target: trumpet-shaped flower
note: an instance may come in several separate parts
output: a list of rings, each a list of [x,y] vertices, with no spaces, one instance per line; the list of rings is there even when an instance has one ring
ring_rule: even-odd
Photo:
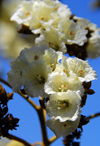
[[[60,30],[53,28],[55,27],[48,26],[48,29],[41,32],[43,33],[39,36],[41,37],[36,38],[35,42],[37,46],[38,45],[39,46],[45,44],[49,47],[55,50],[56,51],[60,51],[64,53],[68,52],[67,51],[65,43],[64,43],[66,39],[64,35],[63,34],[58,31]]]
[[[88,62],[89,61],[84,61],[80,59],[76,58],[68,58],[67,61],[68,68],[70,72],[70,74],[74,74],[72,73],[76,74],[81,82],[87,81],[88,82],[93,80],[97,78],[96,71],[93,70],[92,67],[91,68]]]
[[[77,119],[74,121],[70,121],[60,122],[59,119],[56,119],[53,117],[46,121],[46,125],[54,132],[57,137],[58,138],[62,136],[64,137],[68,136],[68,135],[76,130],[79,124],[80,120],[80,114]]]
[[[47,65],[44,61],[38,60],[37,61],[30,63],[31,64],[22,70],[21,78],[20,78],[26,94],[32,97],[36,97],[40,96],[45,97],[48,95],[44,92],[44,85],[47,80],[48,76],[48,74],[52,72],[51,67]]]
[[[47,101],[47,103],[45,103],[46,109],[46,111],[49,117],[50,117],[54,116],[57,120],[58,118],[60,122],[64,122],[68,120],[73,121],[75,121],[78,117],[80,113],[80,109],[81,97],[74,91],[69,90],[66,92],[61,92],[55,93],[51,95],[50,96],[50,100]]]
[[[23,84],[22,83],[20,79],[22,76],[22,70],[28,67],[32,62],[35,63],[35,62],[40,60],[41,62],[44,61],[46,65],[50,67],[52,71],[54,70],[56,65],[62,57],[62,53],[60,52],[55,52],[53,49],[49,48],[45,45],[39,47],[33,46],[33,47],[29,49],[25,48],[26,49],[22,50],[19,56],[16,60],[11,62],[10,65],[11,69],[8,73],[8,81],[9,83],[12,87],[14,92],[18,92]]]
[[[63,72],[52,72],[52,73],[48,75],[48,79],[46,83],[45,84],[44,88],[46,93],[48,94],[52,94],[58,92],[67,92],[67,90],[77,91],[78,92],[82,95],[84,91],[82,84],[79,80],[75,74],[70,75],[72,76],[67,77],[67,75]]]
[[[85,30],[81,27],[79,27],[81,26],[77,24],[72,20],[67,19],[63,19],[59,22],[58,26],[59,30],[63,33],[64,33],[64,34],[66,38],[66,42],[64,43],[69,44],[77,44],[81,46],[86,42],[87,42],[87,38],[86,35],[88,32],[89,31]]]

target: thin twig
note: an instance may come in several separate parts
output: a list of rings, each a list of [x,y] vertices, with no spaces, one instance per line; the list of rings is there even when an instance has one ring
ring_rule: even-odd
[[[11,88],[12,88],[9,83],[0,77],[0,82],[4,83],[6,85]]]
[[[22,96],[27,102],[28,100],[28,104],[29,102],[33,108],[34,107],[37,111],[39,109],[39,105],[38,107],[30,98],[26,98],[28,97],[20,92],[22,91],[19,91],[18,94]]]
[[[10,134],[6,137],[11,140],[15,140],[22,143],[26,146],[31,146],[31,144],[24,140],[18,137],[11,134]]]
[[[53,137],[49,139],[49,144],[50,144],[56,140],[57,140],[57,137],[54,135]]]
[[[94,118],[100,116],[100,111],[99,113],[93,114],[87,117],[86,119],[89,120]]]
[[[27,96],[23,94],[19,91],[18,94],[22,96],[30,105],[31,103],[31,106],[35,108],[37,110],[39,108],[29,97],[27,100]],[[4,83],[6,85],[11,88],[12,88],[8,82],[1,78],[0,77],[0,82]]]
[[[34,142],[36,143],[32,144],[32,146],[41,145],[42,146],[44,144],[41,142]]]

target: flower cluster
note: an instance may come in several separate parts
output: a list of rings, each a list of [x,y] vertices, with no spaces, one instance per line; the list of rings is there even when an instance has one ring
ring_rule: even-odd
[[[49,96],[49,100],[45,103],[46,111],[50,119],[46,122],[48,127],[56,133],[57,137],[59,137],[63,135],[64,137],[72,132],[76,129],[77,129],[80,119],[81,107],[81,97],[82,97],[84,93],[84,89],[83,82],[88,82],[93,80],[96,79],[96,72],[92,70],[92,68],[88,63],[88,61],[82,61],[81,59],[75,58],[68,58],[61,53],[62,52],[57,52],[51,48],[49,48],[45,45],[39,47],[33,46],[33,47],[29,49],[25,48],[26,49],[22,50],[20,54],[16,60],[10,63],[11,69],[8,73],[8,81],[12,87],[14,92],[18,92],[23,86],[24,89],[26,94],[31,97],[36,97],[41,96],[45,98]],[[59,63],[59,60],[61,60],[61,63]]]
[[[35,44],[39,46],[45,44],[50,48],[52,48],[57,51],[61,51],[64,53],[68,52],[70,56],[74,55],[79,58],[83,59],[87,57],[93,58],[97,58],[100,54],[100,33],[99,35],[100,30],[97,26],[86,19],[80,18],[73,15],[71,15],[71,11],[68,7],[68,6],[63,4],[57,0],[33,0],[29,1],[24,1],[19,5],[19,9],[15,12],[11,18],[11,20],[15,21],[19,24],[25,25],[28,26],[32,33],[36,34],[40,34],[40,36],[35,38]],[[83,50],[80,49],[80,45],[82,47],[83,45]],[[75,50],[75,46],[76,44],[77,48]],[[95,50],[94,48],[96,48],[96,52]],[[73,48],[71,49],[68,48]]]
[[[97,46],[97,53],[100,46],[99,43],[100,38],[99,33],[99,29],[93,24],[87,20],[76,17],[71,15],[71,10],[65,5],[64,5],[57,0],[32,0],[30,1],[24,1],[20,4],[19,9],[15,12],[11,18],[13,20],[20,24],[27,26],[31,32],[35,34],[39,34],[39,37],[35,39],[35,46],[31,47],[30,49],[26,48],[22,50],[20,54],[16,60],[11,62],[10,65],[11,69],[8,73],[8,81],[12,88],[15,93],[22,89],[25,91],[25,94],[31,97],[36,97],[40,96],[47,100],[44,104],[46,112],[50,119],[46,121],[47,126],[55,133],[57,137],[61,136],[65,137],[76,130],[79,124],[80,120],[81,107],[83,106],[82,101],[85,102],[86,94],[90,92],[90,82],[97,78],[96,73],[90,66],[88,62],[77,58],[68,58],[62,54],[64,54],[70,48],[74,50],[79,53],[73,54],[71,50],[70,54],[77,56],[80,58],[83,52],[82,50],[80,56],[79,48],[83,48],[87,47],[88,51],[92,42],[95,46],[96,41],[98,41]],[[88,52],[91,54],[94,52],[92,50]],[[98,35],[98,40],[96,39]],[[84,90],[87,88],[87,91]]]

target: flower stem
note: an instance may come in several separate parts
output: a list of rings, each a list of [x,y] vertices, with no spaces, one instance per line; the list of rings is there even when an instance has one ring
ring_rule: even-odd
[[[87,117],[86,119],[89,120],[94,118],[100,116],[100,111],[99,113],[93,114]]]
[[[18,94],[22,96],[29,104],[37,110],[39,107],[29,98],[27,98],[27,96],[23,94],[19,91]],[[4,83],[6,85],[11,88],[12,88],[8,82],[1,78],[0,77],[0,82]]]

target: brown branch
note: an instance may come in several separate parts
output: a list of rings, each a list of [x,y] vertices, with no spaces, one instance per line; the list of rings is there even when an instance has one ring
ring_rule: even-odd
[[[87,117],[86,119],[89,120],[94,118],[100,116],[100,111],[99,113],[93,114]]]
[[[53,137],[49,139],[49,144],[50,144],[56,140],[57,140],[57,137],[54,135]]]
[[[41,142],[34,142],[36,143],[32,144],[32,146],[39,145],[43,146],[42,145],[44,144]]]
[[[41,123],[41,128],[42,136],[43,146],[49,146],[49,141],[47,137],[47,133],[45,121],[45,110],[40,106],[37,112],[39,117],[40,125]]]
[[[31,144],[24,140],[18,137],[11,134],[10,134],[6,137],[11,140],[15,140],[22,143],[26,146],[31,146]]]
[[[23,94],[19,91],[18,94],[22,96],[29,104],[37,110],[39,107],[29,98],[27,98],[27,96]],[[8,82],[1,78],[0,77],[0,82],[4,83],[6,85],[11,88],[12,88]]]

